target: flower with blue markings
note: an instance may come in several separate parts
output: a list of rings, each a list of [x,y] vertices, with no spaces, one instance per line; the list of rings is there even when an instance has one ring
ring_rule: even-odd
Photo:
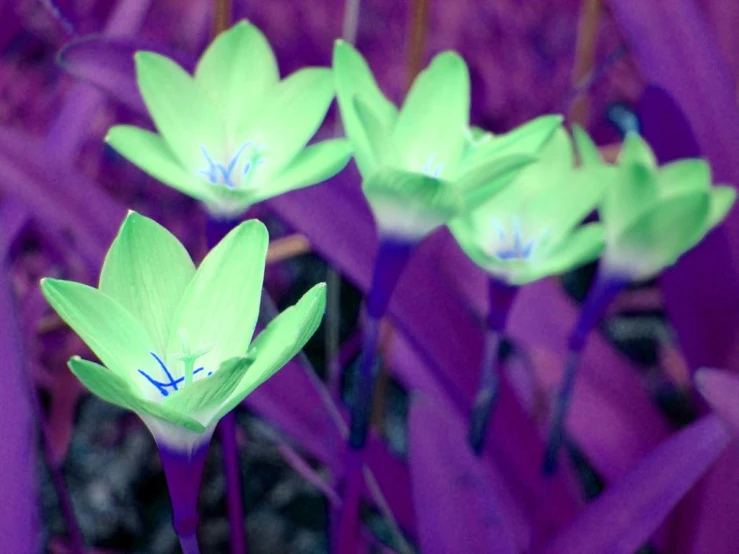
[[[380,235],[386,238],[413,243],[490,196],[505,185],[525,166],[535,160],[538,150],[561,123],[560,115],[543,116],[505,135],[495,136],[469,127],[470,85],[467,65],[457,53],[449,51],[437,55],[415,80],[400,111],[380,90],[366,61],[359,52],[346,42],[336,41],[333,60],[337,97],[346,134],[352,144],[355,161],[363,179],[363,191],[373,212]]]
[[[586,164],[576,168],[572,144],[566,131],[560,127],[541,150],[539,160],[523,169],[508,186],[468,213],[451,221],[449,227],[459,244],[472,260],[497,280],[510,285],[518,286],[569,270],[597,258],[604,246],[604,232],[601,223],[580,224],[586,216],[597,208],[608,180],[614,177],[613,169],[601,164]]]
[[[252,341],[258,314],[268,241],[266,227],[254,219],[236,226],[206,257],[197,269],[182,244],[162,226],[134,212],[129,212],[106,257],[97,289],[80,283],[46,278],[40,283],[44,295],[54,309],[87,344],[104,365],[73,356],[68,367],[90,391],[107,401],[137,413],[149,428],[160,446],[172,451],[193,452],[209,441],[217,421],[290,360],[314,333],[325,311],[325,285],[315,285],[298,303],[278,316]]]
[[[281,80],[273,51],[263,34],[249,22],[242,21],[216,38],[200,58],[193,77],[171,60],[153,52],[138,52],[135,56],[137,80],[142,97],[157,129],[157,133],[126,125],[114,126],[105,140],[122,155],[157,179],[204,203],[209,212],[216,218],[231,219],[241,215],[250,205],[286,192],[318,183],[338,173],[349,161],[351,150],[346,140],[329,140],[306,146],[323,121],[334,95],[331,69],[315,67],[304,68]]]

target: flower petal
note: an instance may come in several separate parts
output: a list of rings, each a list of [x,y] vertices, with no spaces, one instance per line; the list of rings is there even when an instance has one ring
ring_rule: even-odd
[[[196,362],[211,372],[227,359],[245,355],[253,334],[259,308],[269,236],[264,225],[256,220],[249,220],[242,223],[230,232],[204,259],[184,293],[173,319],[167,353],[181,352],[180,332],[191,342],[187,347],[192,351],[208,349]]]
[[[253,362],[241,381],[226,402],[211,420],[211,424],[231,410],[249,394],[281,368],[300,351],[319,326],[325,311],[326,291],[325,283],[320,283],[307,292],[294,306],[288,308],[274,319],[256,338],[249,349],[248,358]]]
[[[536,118],[504,134],[495,136],[489,135],[480,146],[469,149],[464,161],[465,166],[477,164],[490,157],[508,156],[513,154],[536,155],[546,144],[561,125],[562,115],[544,115]]]
[[[611,238],[619,235],[626,228],[638,220],[647,212],[653,210],[658,199],[659,189],[656,179],[656,172],[641,164],[634,164],[623,167],[618,167],[618,174],[614,181],[610,182],[606,188],[599,211],[602,220],[606,226],[606,232]]]
[[[518,176],[520,171],[537,160],[533,156],[521,154],[513,154],[508,156],[491,158],[465,170],[454,183],[462,196],[467,209],[471,209],[490,199],[497,192],[508,184]]]
[[[225,156],[225,145],[224,123],[207,94],[196,85],[190,75],[172,60],[152,52],[138,52],[135,56],[137,79],[142,96],[158,131],[173,153],[185,168],[190,169],[194,172],[205,162],[201,148],[206,148],[212,158],[217,160]]]
[[[212,199],[212,193],[201,179],[194,173],[188,173],[175,157],[161,136],[146,130],[134,126],[124,125],[119,125],[110,129],[104,140],[120,154],[156,179],[195,199],[202,201],[208,201]]]
[[[343,139],[331,139],[309,146],[299,153],[289,165],[266,186],[255,191],[251,199],[252,203],[259,202],[287,192],[320,183],[332,177],[341,171],[346,165],[351,157],[352,152],[349,142]]]
[[[604,248],[604,233],[603,226],[599,223],[590,223],[579,228],[563,241],[555,249],[548,251],[542,260],[532,259],[523,271],[513,276],[511,284],[522,285],[550,276],[557,275],[572,270],[597,258]]]
[[[228,129],[234,131],[241,128],[263,108],[263,103],[269,91],[275,87],[279,80],[279,71],[275,57],[268,41],[258,28],[245,19],[219,35],[206,50],[197,65],[194,76],[197,85],[209,95],[211,101],[219,111]]]
[[[657,179],[660,189],[659,193],[661,197],[672,197],[681,194],[709,190],[711,183],[711,170],[709,165],[705,160],[698,158],[690,158],[676,161],[665,165],[659,168]]]
[[[579,125],[576,124],[572,128],[572,134],[581,167],[582,166],[602,165],[605,163],[597,146],[587,132]]]
[[[370,69],[361,54],[349,44],[341,40],[337,40],[334,47],[333,58],[333,71],[335,79],[337,99],[340,109],[344,130],[354,149],[354,157],[362,175],[367,176],[374,163],[366,130],[356,111],[355,98],[359,98],[375,116],[382,127],[390,129],[395,124],[398,114],[397,109],[380,91]]]
[[[644,138],[636,132],[628,132],[624,140],[618,159],[618,165],[628,165],[639,164],[651,169],[657,168],[657,161],[651,148]]]
[[[130,379],[136,374],[136,370],[151,367],[153,361],[149,352],[155,352],[154,342],[140,322],[128,311],[112,298],[97,289],[75,282],[45,278],[41,280],[41,289],[48,302],[61,317],[82,339],[106,366],[122,377]]]
[[[462,212],[464,206],[462,198],[453,184],[421,174],[388,168],[384,168],[375,172],[362,181],[363,191],[372,209],[380,234],[414,242],[420,239]]]
[[[272,95],[265,104],[262,112],[239,133],[244,142],[255,141],[263,151],[263,164],[255,173],[250,185],[255,188],[268,183],[286,167],[305,146],[321,125],[334,96],[333,76],[328,68],[309,67],[300,70],[290,75],[274,89]]]
[[[68,361],[68,367],[83,384],[95,395],[108,402],[140,414],[146,414],[167,420],[197,433],[205,432],[205,427],[194,419],[183,413],[179,413],[155,402],[147,401],[137,395],[136,391],[132,390],[128,382],[112,371],[98,364],[75,356]]]
[[[195,273],[195,267],[187,251],[173,235],[158,223],[135,212],[129,212],[108,252],[101,272],[99,290],[115,300],[141,322],[155,343],[155,351],[164,353],[168,343],[171,319],[185,289]]]
[[[737,192],[732,186],[716,186],[711,188],[710,197],[710,211],[709,215],[708,228],[711,229],[723,221],[726,216],[735,203]]]
[[[354,106],[355,112],[361,123],[368,139],[369,145],[369,151],[371,155],[365,164],[364,173],[366,175],[382,167],[391,166],[399,166],[401,162],[398,151],[395,148],[392,139],[392,127],[384,124],[381,119],[377,116],[368,104],[359,97],[354,97]]]
[[[198,420],[205,423],[207,427],[214,412],[226,402],[236,387],[244,378],[253,360],[246,357],[237,357],[225,361],[220,366],[211,376],[199,379],[176,393],[171,394],[162,401],[161,405],[166,408],[182,414],[191,414]]]
[[[453,52],[443,52],[434,58],[427,69],[421,72],[415,80],[401,110],[393,135],[393,142],[403,158],[405,168],[414,172],[423,172],[430,175],[444,177],[453,174],[464,152],[469,124],[470,85],[467,65],[459,55]]]

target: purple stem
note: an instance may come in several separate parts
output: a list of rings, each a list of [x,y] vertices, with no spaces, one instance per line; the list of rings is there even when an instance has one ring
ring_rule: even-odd
[[[217,432],[221,443],[226,481],[226,491],[227,509],[230,531],[231,554],[246,554],[248,548],[243,504],[241,476],[238,447],[236,437],[236,426],[235,415],[232,410],[222,418],[217,427]],[[240,221],[229,219],[215,219],[208,216],[206,228],[206,239],[208,250],[214,248]]]
[[[505,330],[507,319],[518,289],[492,278],[489,281],[489,308],[485,338],[485,343],[480,370],[480,381],[474,405],[471,412],[468,436],[470,446],[475,454],[479,456],[483,450],[487,429],[491,415],[496,406],[500,387],[500,372],[499,365],[502,334]]]
[[[626,280],[605,274],[599,269],[594,285],[590,289],[583,305],[576,325],[570,335],[568,343],[568,354],[563,381],[558,396],[546,449],[543,467],[544,474],[551,475],[556,471],[558,463],[558,453],[563,441],[564,423],[571,402],[579,360],[589,334],[599,322],[604,315],[609,305],[628,283]]]
[[[371,286],[366,301],[366,320],[362,350],[360,354],[358,374],[355,384],[350,416],[350,431],[344,476],[343,501],[338,517],[334,542],[334,552],[338,554],[355,554],[358,550],[360,509],[360,501],[363,484],[363,451],[368,437],[372,402],[377,375],[377,367],[376,363],[380,321],[387,309],[394,288],[412,252],[414,245],[407,242],[381,237],[374,266]]]
[[[173,450],[164,444],[158,444],[159,452],[168,486],[173,512],[173,526],[180,540],[185,554],[198,553],[196,534],[199,521],[197,510],[197,499],[208,448],[209,440],[192,452],[185,452]]]

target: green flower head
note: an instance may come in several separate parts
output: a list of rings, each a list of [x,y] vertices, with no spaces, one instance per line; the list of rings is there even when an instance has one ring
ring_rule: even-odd
[[[637,133],[629,133],[626,137],[616,165],[617,179],[606,189],[600,211],[606,234],[606,248],[603,258],[604,270],[613,275],[632,280],[649,279],[676,262],[681,255],[694,246],[714,227],[722,221],[735,201],[736,191],[728,186],[712,186],[711,168],[705,160],[696,158],[679,160],[659,167],[650,146]]]
[[[459,244],[471,259],[495,278],[510,285],[521,285],[572,269],[596,258],[603,248],[604,236],[602,226],[596,223],[580,225],[583,219],[595,209],[601,198],[610,169],[603,167],[575,167],[572,145],[566,131],[560,127],[541,151],[539,160],[522,170],[508,186],[468,213],[451,221],[449,227]]]
[[[363,189],[375,217],[380,233],[414,242],[501,188],[523,167],[534,160],[536,152],[561,122],[560,116],[545,116],[508,135],[498,138],[469,128],[470,90],[468,67],[457,53],[449,51],[437,55],[415,80],[400,110],[381,92],[365,59],[348,43],[336,41],[333,60],[337,97],[346,134],[352,145],[357,166],[363,178]]]
[[[197,270],[183,245],[161,225],[134,212],[129,212],[105,259],[98,288],[64,280],[42,279],[41,290],[53,308],[88,345],[104,366],[73,356],[68,367],[90,391],[107,401],[138,413],[159,443],[182,450],[191,450],[209,439],[218,420],[291,359],[314,333],[325,310],[325,285],[316,285],[295,305],[278,316],[252,341],[260,303],[268,237],[265,226],[254,219],[238,225],[207,255]]]
[[[215,217],[236,217],[252,204],[283,193],[320,182],[340,172],[352,154],[346,140],[329,140],[305,147],[323,121],[334,95],[331,69],[314,67],[299,70],[281,81],[274,54],[264,35],[250,23],[243,21],[218,36],[203,54],[192,77],[172,60],[152,52],[137,52],[135,62],[139,89],[159,134],[131,126],[114,126],[105,140],[122,155],[159,180],[202,202]]]

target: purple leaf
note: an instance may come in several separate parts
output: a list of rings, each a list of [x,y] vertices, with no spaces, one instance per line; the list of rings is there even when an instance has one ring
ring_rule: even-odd
[[[2,447],[2,470],[0,474],[0,488],[4,501],[0,502],[0,543],[6,552],[25,552],[37,549],[41,538],[37,500],[39,492],[37,482],[36,423],[33,416],[32,399],[33,390],[25,367],[21,334],[15,317],[16,311],[6,259],[10,243],[20,228],[18,215],[22,213],[6,199],[0,210],[0,299],[0,312],[3,316],[3,322],[0,326],[0,351],[3,361],[2,368],[3,384],[0,388],[0,406],[3,406],[3,423],[0,427],[0,443]]]
[[[543,550],[540,554],[553,554],[565,552],[569,554],[590,554],[596,552],[606,554],[630,554],[646,543],[661,523],[690,489],[721,454],[729,443],[729,436],[722,423],[716,416],[710,415],[682,430],[667,440],[641,461],[613,486],[609,488],[590,505],[585,510],[568,529]]]
[[[739,435],[739,377],[727,371],[711,369],[699,369],[694,376],[696,386],[701,394],[714,410],[730,427],[733,432]]]
[[[411,468],[414,500],[419,519],[420,547],[425,554],[442,554],[454,552],[484,552],[492,554],[502,554],[519,552],[504,512],[491,486],[484,463],[474,455],[467,445],[463,426],[452,410],[426,398],[416,397],[411,406],[409,423],[410,443],[409,461]]]
[[[164,48],[158,43],[132,37],[108,37],[93,35],[75,40],[66,45],[59,53],[57,61],[63,69],[75,77],[95,86],[113,98],[121,102],[139,113],[147,113],[136,82],[133,57],[136,52],[142,50],[154,51],[170,57],[188,70],[194,68],[194,60],[184,54]]]
[[[647,81],[665,89],[682,111],[687,122],[681,129],[692,128],[701,151],[709,159],[718,182],[739,183],[739,108],[736,101],[736,79],[722,57],[697,3],[691,0],[653,0],[649,2],[635,2],[631,0],[610,0],[609,6],[632,49]],[[731,262],[731,245],[739,244],[739,211],[734,209],[724,224],[692,252],[685,257],[665,279],[666,299],[691,366],[727,367],[739,341],[739,311],[733,308],[739,304],[739,277],[736,265]],[[659,138],[665,125],[674,126],[664,120],[679,117],[674,110],[664,110],[665,117],[659,121],[647,119],[647,137],[650,142],[665,143]],[[659,148],[658,156],[669,157],[672,152]],[[701,271],[707,264],[715,270],[709,272]],[[701,290],[700,300],[692,292]]]

